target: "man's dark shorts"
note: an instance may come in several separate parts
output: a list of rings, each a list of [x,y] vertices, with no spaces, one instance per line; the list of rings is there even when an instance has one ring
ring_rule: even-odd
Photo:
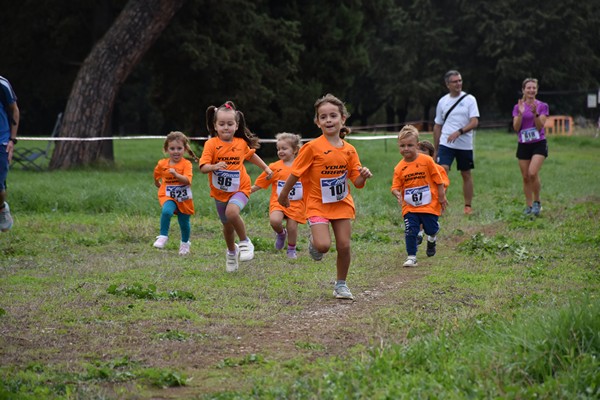
[[[446,165],[450,168],[455,158],[457,162],[457,169],[460,171],[466,171],[474,169],[474,165],[473,150],[463,150],[455,149],[440,145],[438,149],[437,159],[436,162],[440,165]]]

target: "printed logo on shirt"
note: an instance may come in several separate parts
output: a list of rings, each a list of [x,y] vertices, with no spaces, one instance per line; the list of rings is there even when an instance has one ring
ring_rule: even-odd
[[[217,145],[216,150],[220,150],[223,146],[218,146]]]
[[[325,170],[321,171],[321,175],[338,175],[343,172],[341,171],[346,171],[347,169],[347,165],[325,165]]]
[[[328,150],[323,153],[326,155],[332,152],[332,150]]]
[[[228,165],[236,165],[240,164],[240,157],[217,157],[217,162],[225,161]]]

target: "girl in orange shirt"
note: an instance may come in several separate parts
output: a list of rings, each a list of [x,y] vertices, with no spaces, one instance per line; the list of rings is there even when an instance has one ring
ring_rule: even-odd
[[[279,194],[291,172],[291,166],[299,151],[301,146],[301,139],[299,135],[291,133],[280,133],[276,135],[276,144],[279,161],[269,164],[269,168],[273,171],[273,178],[267,181],[267,175],[265,171],[256,179],[255,183],[252,187],[252,193],[262,189],[266,189],[270,184],[271,190],[269,213],[270,224],[276,234],[275,248],[279,250],[283,249],[287,235],[288,243],[287,254],[288,258],[297,259],[296,245],[298,230],[298,224],[304,224],[306,219],[305,208],[305,204],[303,196],[303,187],[301,182],[297,182],[289,195],[291,205],[287,208],[282,207],[277,200]],[[286,221],[286,228],[284,228],[283,223],[284,218]]]
[[[228,248],[226,256],[226,270],[231,273],[239,268],[239,260],[248,261],[254,259],[254,246],[246,233],[245,225],[240,213],[247,203],[251,190],[251,180],[244,165],[246,159],[265,171],[269,180],[273,172],[255,152],[259,145],[259,139],[247,128],[243,113],[237,110],[233,102],[228,101],[219,107],[209,106],[206,112],[207,128],[211,137],[205,144],[203,152],[199,162],[201,172],[208,174],[210,189],[210,196],[214,198],[218,214],[223,225],[223,233]],[[236,232],[239,238],[239,244],[235,244],[235,236]]]
[[[194,214],[194,206],[191,187],[192,179],[192,163],[183,157],[185,150],[197,161],[198,159],[190,147],[188,138],[182,132],[170,132],[167,137],[162,148],[170,157],[159,160],[154,170],[154,182],[158,190],[158,198],[162,209],[160,223],[160,234],[152,246],[160,249],[164,248],[168,239],[171,218],[176,212],[181,232],[181,241],[179,251],[179,255],[187,255],[190,251],[190,235],[191,229],[190,216]]]
[[[353,299],[353,295],[346,284],[346,280],[351,260],[350,242],[351,232],[351,221],[355,216],[355,207],[349,188],[348,181],[352,181],[356,188],[362,188],[372,175],[368,168],[362,166],[355,148],[342,138],[351,131],[344,125],[349,115],[343,102],[330,93],[316,101],[314,122],[322,130],[322,135],[302,147],[293,163],[291,173],[279,195],[278,202],[285,207],[290,206],[289,193],[302,176],[306,206],[306,214],[311,232],[309,243],[309,253],[314,260],[321,260],[324,253],[328,252],[331,246],[330,223],[334,231],[337,253],[337,278],[333,293],[337,299]]]

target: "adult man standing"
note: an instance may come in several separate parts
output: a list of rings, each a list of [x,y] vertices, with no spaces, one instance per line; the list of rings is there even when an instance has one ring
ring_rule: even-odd
[[[457,70],[450,70],[443,76],[449,92],[439,100],[436,109],[435,123],[433,132],[436,162],[442,166],[448,173],[455,157],[457,161],[457,168],[461,173],[463,181],[464,214],[472,214],[473,182],[471,171],[474,167],[473,144],[475,129],[478,125],[479,113],[477,102],[475,97],[462,91],[462,76]]]
[[[0,75],[0,230],[4,232],[9,230],[13,226],[13,221],[8,204],[6,201],[7,194],[6,187],[6,181],[8,174],[9,164],[12,159],[14,146],[17,142],[17,133],[20,116],[19,110],[16,102],[17,98],[8,80]]]

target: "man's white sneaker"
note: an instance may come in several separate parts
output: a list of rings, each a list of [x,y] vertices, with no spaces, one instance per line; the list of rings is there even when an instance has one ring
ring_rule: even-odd
[[[403,267],[417,267],[418,265],[416,257],[413,256],[409,256],[405,262],[404,261]]]
[[[4,202],[4,207],[0,212],[0,229],[3,233],[11,229],[13,225],[13,219],[10,213],[10,209],[8,203]]]
[[[239,257],[240,261],[249,261],[253,259],[254,257],[254,246],[250,240],[249,238],[247,241],[243,241],[239,242],[239,247],[240,255]]]
[[[153,245],[156,248],[163,249],[165,246],[168,240],[168,236],[160,235],[158,236],[157,236],[156,240]]]
[[[235,254],[230,254],[228,250],[226,256],[226,271],[229,272],[234,272],[238,270],[239,266],[239,262],[238,262],[240,254],[240,250],[238,245],[236,243],[235,245]]]

